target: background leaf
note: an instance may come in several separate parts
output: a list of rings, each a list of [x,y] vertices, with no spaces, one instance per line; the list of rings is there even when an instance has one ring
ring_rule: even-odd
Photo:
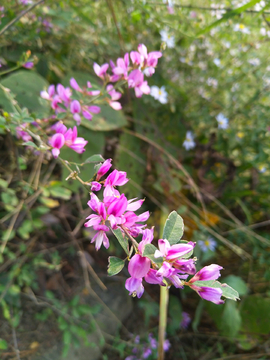
[[[115,229],[117,230],[112,230],[112,231],[116,237],[122,247],[126,253],[128,256],[129,254],[129,252],[128,241],[126,237],[122,232],[120,229]]]
[[[125,264],[125,260],[123,260],[119,258],[112,256],[110,256],[109,259],[108,271],[108,275],[111,276],[118,274],[123,268]]]
[[[184,225],[182,217],[175,211],[171,212],[165,224],[163,234],[163,239],[167,239],[170,243],[172,245],[178,243],[183,235],[184,229]]]
[[[16,95],[16,99],[21,107],[25,107],[28,108],[29,112],[35,112],[37,115],[37,117],[46,117],[49,113],[50,106],[49,102],[47,103],[40,103],[40,92],[48,87],[49,83],[41,76],[37,73],[33,71],[21,70],[8,76],[3,80],[1,82],[2,85],[12,91],[12,93]],[[0,107],[1,107],[8,112],[13,112],[13,108],[10,103],[10,102],[6,97],[2,89],[0,89]]]
[[[226,284],[221,284],[220,282],[212,280],[208,280],[206,281],[195,281],[193,284],[197,286],[203,287],[218,288],[222,290],[222,296],[229,299],[234,300],[239,300],[239,296],[238,292]]]

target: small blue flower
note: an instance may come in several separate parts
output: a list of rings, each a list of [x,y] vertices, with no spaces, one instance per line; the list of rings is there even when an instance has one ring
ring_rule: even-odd
[[[215,249],[217,245],[216,241],[213,238],[209,237],[205,240],[199,240],[198,243],[199,246],[202,251],[205,252],[208,250],[215,251]]]

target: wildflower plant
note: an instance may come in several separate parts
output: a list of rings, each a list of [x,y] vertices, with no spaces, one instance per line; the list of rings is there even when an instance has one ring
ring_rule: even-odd
[[[50,85],[48,89],[41,91],[41,96],[45,101],[49,101],[54,114],[50,118],[42,123],[35,121],[28,113],[27,109],[21,109],[15,102],[14,111],[6,120],[16,125],[16,135],[23,140],[25,145],[38,151],[51,152],[53,157],[59,160],[70,172],[69,178],[77,179],[87,188],[90,194],[88,205],[93,213],[86,218],[85,227],[92,228],[95,233],[91,241],[98,251],[102,245],[108,250],[110,246],[109,235],[111,231],[126,253],[126,257],[122,259],[110,255],[108,259],[108,272],[110,276],[117,275],[127,263],[130,276],[125,282],[125,287],[131,296],[141,298],[144,292],[144,283],[160,286],[164,295],[168,296],[168,289],[172,286],[182,289],[186,286],[195,291],[201,298],[217,304],[224,304],[223,298],[238,300],[238,293],[229,286],[217,281],[223,268],[216,264],[206,266],[200,270],[196,271],[196,258],[192,256],[196,242],[181,240],[184,232],[184,225],[181,216],[175,211],[171,212],[166,221],[162,238],[158,240],[158,246],[153,245],[154,235],[154,227],[148,228],[146,223],[150,215],[150,211],[138,212],[145,200],[136,198],[128,199],[125,193],[120,192],[122,186],[126,184],[129,180],[126,172],[116,169],[111,172],[112,160],[108,159],[98,165],[95,175],[90,181],[85,181],[80,178],[78,172],[71,169],[71,164],[60,158],[61,149],[65,146],[80,154],[86,150],[87,142],[83,137],[79,137],[77,127],[80,128],[81,118],[91,121],[92,117],[100,111],[99,103],[106,102],[116,111],[122,107],[119,101],[122,94],[119,90],[124,85],[134,89],[136,97],[152,93],[143,75],[150,76],[155,72],[155,68],[162,53],[158,51],[148,53],[147,48],[141,43],[136,51],[125,54],[124,58],[118,58],[116,64],[112,62],[102,65],[94,64],[94,70],[97,76],[103,81],[103,88],[94,90],[89,80],[84,88],[80,87],[74,78],[70,78],[70,87],[64,87],[61,83],[56,86]],[[165,331],[163,323],[159,336],[159,354],[163,353],[167,349],[164,337]],[[192,133],[188,132],[184,145],[187,150],[195,146]],[[78,125],[68,129],[64,122],[71,117]],[[166,305],[166,301],[161,302],[160,312],[164,314]],[[162,87],[163,94],[160,102],[165,103],[166,94]],[[144,358],[150,354],[151,349],[144,349]],[[3,88],[7,96],[11,96],[8,90]],[[97,156],[98,161],[103,158]]]

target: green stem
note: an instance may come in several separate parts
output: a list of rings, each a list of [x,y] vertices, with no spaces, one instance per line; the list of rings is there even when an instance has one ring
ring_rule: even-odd
[[[22,65],[17,65],[19,66],[16,66],[10,69],[7,69],[7,70],[0,73],[0,76],[7,74],[16,70],[20,68]]]
[[[58,158],[63,165],[70,171],[70,175],[74,174],[74,178],[78,180],[86,189],[89,193],[89,189],[86,184],[76,173],[76,172],[69,167],[65,160],[64,160],[58,156]]]
[[[166,332],[167,320],[167,312],[169,296],[169,290],[166,283],[166,286],[160,286],[160,298],[159,319],[159,324],[158,345],[158,360],[164,360],[164,344]],[[161,213],[160,224],[160,238],[163,238],[163,233],[166,220],[169,214],[169,212],[167,208],[163,208]]]
[[[169,295],[169,291],[167,287],[168,286],[160,286],[160,299],[159,320],[159,324],[158,345],[158,360],[164,360],[164,344],[166,331],[167,319],[167,312]]]

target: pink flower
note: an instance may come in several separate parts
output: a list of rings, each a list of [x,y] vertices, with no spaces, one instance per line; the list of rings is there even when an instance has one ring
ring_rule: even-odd
[[[186,273],[190,275],[194,275],[196,273],[196,269],[194,261],[194,259],[180,259],[173,262],[173,264],[174,268],[178,269],[180,273]]]
[[[65,88],[62,84],[58,84],[56,88],[58,95],[63,102],[64,102],[65,106],[68,106],[71,100],[71,97],[72,93],[69,87]]]
[[[136,198],[128,200],[127,212],[128,211],[135,211],[139,209],[142,205],[144,201],[144,199],[142,199],[135,201],[134,200],[138,199]],[[151,231],[150,229],[149,231]]]
[[[138,51],[140,54],[142,58],[142,59],[146,60],[148,56],[147,51],[147,49],[145,45],[143,44],[139,44],[138,47]]]
[[[29,69],[33,68],[34,64],[33,62],[26,62],[23,66],[24,68]]]
[[[135,93],[136,97],[140,97],[144,94],[150,94],[150,87],[148,85],[147,81],[144,81],[143,83],[138,86],[135,87]]]
[[[144,291],[144,287],[142,284],[142,279],[133,278],[131,277],[126,280],[125,286],[128,291],[129,291],[129,295],[136,296],[139,298],[141,297]]]
[[[114,186],[122,186],[128,182],[129,181],[126,177],[126,173],[127,172],[119,171],[115,169],[107,178],[105,181],[104,185],[105,187],[104,196],[112,196],[116,193],[115,192]]]
[[[113,215],[115,217],[119,217],[126,211],[128,202],[124,194],[122,194],[119,198],[117,197],[114,198],[110,203],[107,209],[108,216],[109,215]],[[110,216],[109,217],[110,220]]]
[[[200,286],[200,281],[215,280],[220,277],[220,270],[223,269],[221,266],[214,264],[202,268],[199,272],[198,271],[195,275],[188,283],[191,288],[197,292],[200,297],[204,299],[212,302],[216,304],[221,304],[225,302],[221,299],[222,294],[222,290],[220,288],[216,288],[208,287],[204,285]],[[195,285],[194,282],[198,282]]]
[[[75,79],[73,78],[71,78],[70,81],[70,85],[73,89],[77,91],[82,92],[82,90]]]
[[[70,110],[73,115],[74,113],[73,117],[74,119],[77,123],[77,125],[80,125],[81,119],[79,113],[80,115],[81,110],[81,106],[79,101],[77,100],[73,100],[70,105]]]
[[[96,180],[99,181],[102,176],[103,176],[108,172],[112,165],[111,163],[112,159],[107,159],[101,166],[97,172]]]
[[[143,73],[140,70],[136,69],[131,72],[128,77],[128,84],[129,88],[132,88],[140,86],[143,83],[144,79]]]
[[[143,64],[144,59],[139,52],[135,51],[131,51],[130,56],[132,63],[137,65],[141,65],[142,62]]]
[[[152,284],[158,284],[162,286],[165,286],[165,284],[161,278],[157,276],[157,270],[150,268],[150,269],[147,274],[146,274],[144,278],[147,283]]]
[[[93,210],[97,212],[97,214],[93,214],[89,215],[86,219],[91,219],[84,224],[85,227],[91,227],[95,225],[99,225],[100,223],[105,224],[105,223],[107,216],[106,210],[104,204],[105,203],[100,202],[95,194],[92,193],[91,195],[91,199],[88,203],[88,204],[92,209]]]
[[[99,250],[102,244],[103,244],[106,249],[110,248],[109,247],[109,242],[106,232],[110,230],[109,229],[107,226],[103,225],[94,225],[94,230],[96,230],[98,231],[95,235],[91,241],[91,243],[95,242],[95,246],[96,250]]]
[[[65,138],[63,134],[61,133],[57,133],[53,135],[49,141],[49,144],[53,147],[52,152],[52,153],[55,159],[56,158],[59,156],[60,152],[60,148],[62,148],[64,146],[65,142]]]
[[[93,105],[94,106],[90,106],[84,107],[82,113],[84,117],[88,120],[92,120],[93,115],[92,114],[92,113],[96,114],[100,112],[100,107]]]
[[[162,53],[158,51],[150,52],[148,55],[146,46],[143,44],[139,44],[138,48],[138,52],[134,51],[133,50],[130,54],[131,60],[133,64],[138,65],[143,69],[143,73],[147,76],[151,76],[153,75],[155,71],[155,67],[157,66],[158,60],[162,55]]]
[[[212,265],[206,266],[203,268],[198,272],[195,275],[190,281],[190,283],[193,283],[197,281],[215,280],[217,279],[221,276],[220,271],[222,269],[224,269],[220,266],[215,264],[210,264]]]
[[[136,97],[140,97],[144,94],[149,94],[150,92],[150,88],[147,83],[147,81],[144,81],[144,77],[142,72],[140,70],[136,69],[137,70],[133,70],[129,75],[128,80],[128,86],[131,87],[135,88],[135,93]]]
[[[25,130],[24,132],[24,127],[28,125],[25,123],[23,124],[19,125],[21,126],[16,127],[16,135],[19,140],[20,138],[25,142],[31,141],[32,139],[32,138]]]
[[[117,65],[112,68],[113,73],[118,76],[120,75],[124,77],[124,79],[127,79],[128,73],[129,59],[129,55],[130,54],[126,53],[123,60],[123,58],[118,58],[117,61]]]
[[[200,287],[200,288],[197,292],[201,298],[206,299],[204,300],[210,301],[216,304],[223,304],[224,302],[221,298],[222,294],[222,290],[218,288]]]
[[[157,258],[162,257],[169,261],[172,260],[176,260],[180,258],[182,256],[187,254],[191,251],[192,251],[195,246],[195,243],[191,242],[184,244],[184,243],[172,245],[171,246],[167,239],[160,239],[158,242],[159,250],[156,250],[155,254],[153,255]]]
[[[96,63],[95,62],[93,67],[95,72],[97,76],[103,79],[104,79],[104,77],[109,66],[107,63],[106,63],[101,66],[100,66]]]
[[[54,157],[56,158],[59,156],[60,152],[60,148],[64,146],[65,145],[69,147],[78,153],[81,153],[85,151],[84,146],[89,142],[84,139],[80,137],[77,137],[77,130],[76,125],[72,130],[71,128],[67,130],[67,128],[60,122],[52,126],[53,131],[54,130],[58,132],[57,133],[53,135],[49,141],[49,144],[53,147],[52,152]]]
[[[149,259],[138,254],[135,254],[131,259],[128,266],[128,270],[132,278],[142,278],[147,274],[150,269],[151,263],[150,259]]]
[[[52,126],[51,125],[51,129],[55,131],[56,133],[60,133],[65,134],[67,132],[67,128],[62,122],[58,122]]]
[[[44,91],[46,90],[40,92],[40,96],[44,99],[52,101],[53,97],[55,93],[55,87],[54,85],[50,85],[48,88],[48,91]]]
[[[82,153],[85,151],[84,146],[89,142],[84,139],[85,138],[77,137],[77,129],[75,125],[73,129],[74,130],[70,129],[68,130],[65,135],[65,140],[66,145],[78,153]]]
[[[92,91],[86,91],[87,94],[91,96],[96,96],[100,94],[100,90],[94,90]],[[87,88],[92,88],[92,86],[90,82],[91,81],[87,81]]]
[[[102,185],[99,183],[95,181],[94,180],[91,184],[91,191],[99,191],[101,189]]]
[[[122,109],[121,103],[114,100],[118,100],[120,99],[122,95],[121,93],[116,91],[111,84],[107,86],[106,90],[107,90],[109,95],[111,96],[111,100],[108,100],[109,104],[114,110],[118,110]]]

